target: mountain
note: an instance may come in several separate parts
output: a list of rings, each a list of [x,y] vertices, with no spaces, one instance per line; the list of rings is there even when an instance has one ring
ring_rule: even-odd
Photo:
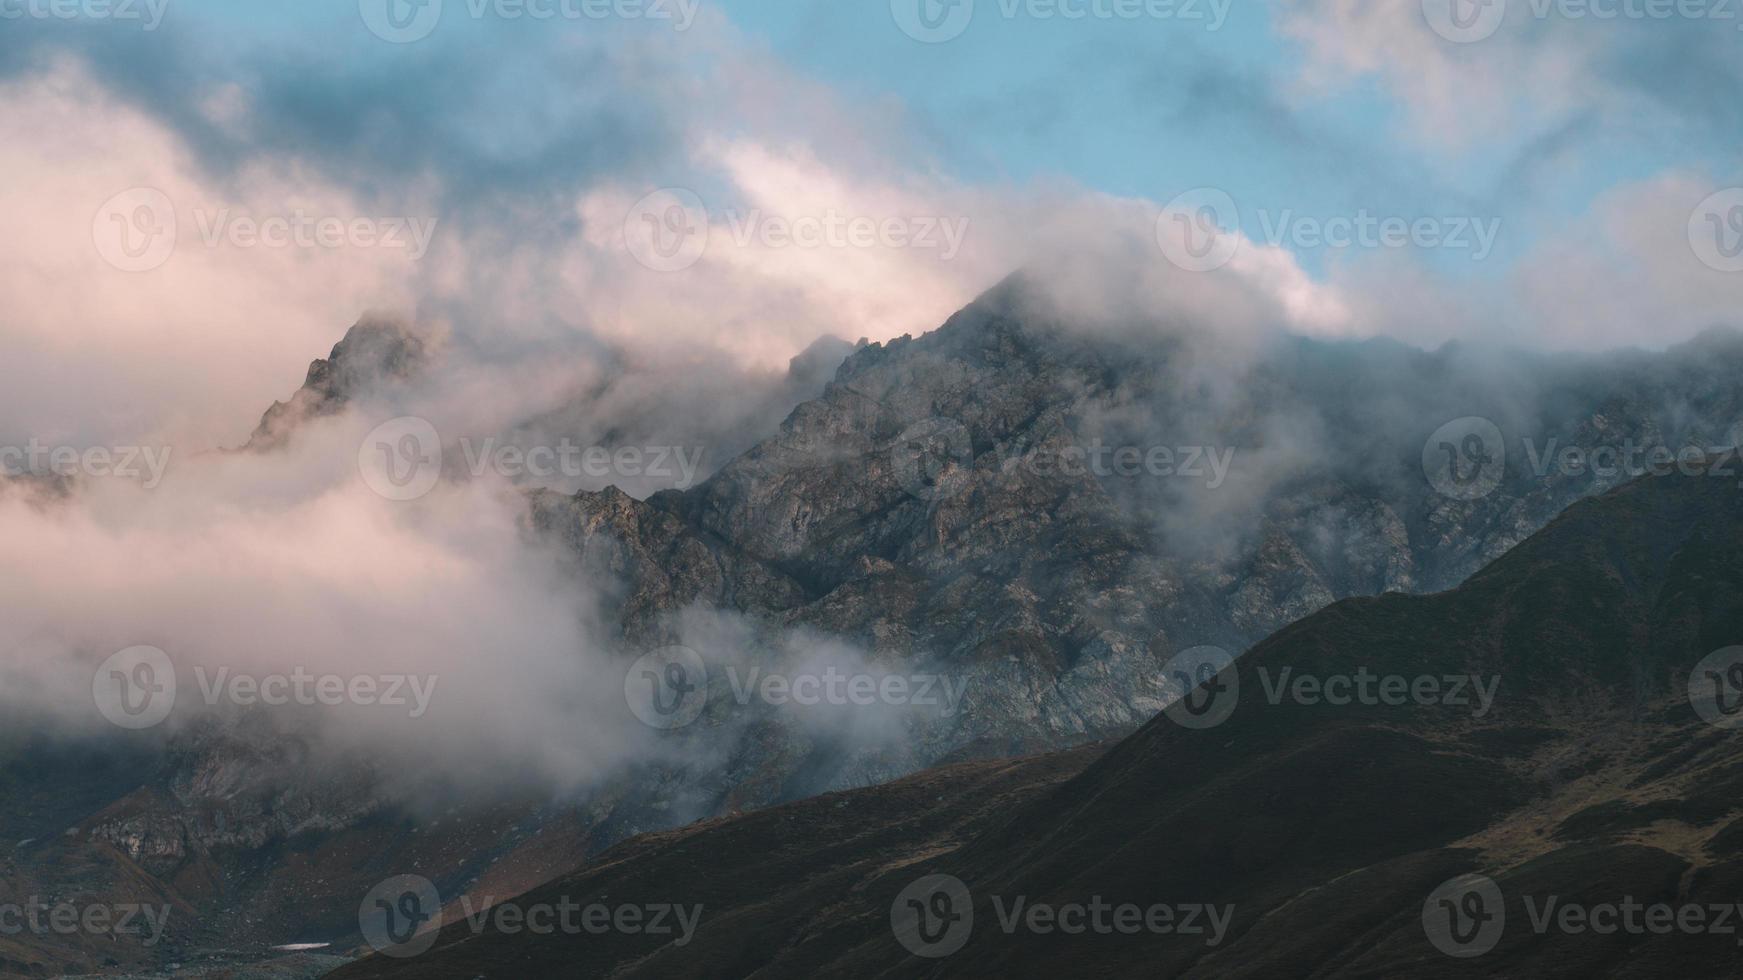
[[[856,641],[877,656],[967,673],[974,696],[947,742],[1015,747],[1118,735],[1152,715],[1164,694],[1156,665],[1177,650],[1208,643],[1238,650],[1341,597],[1450,588],[1578,499],[1630,479],[1630,474],[1532,473],[1528,451],[1605,446],[1725,447],[1743,406],[1725,373],[1743,361],[1743,337],[1715,336],[1686,350],[1605,360],[1500,352],[1484,358],[1454,349],[1428,354],[1385,342],[1338,344],[1279,337],[1232,365],[1194,334],[1094,335],[1034,312],[1046,306],[1020,277],[993,291],[927,337],[864,347],[848,359],[819,399],[799,405],[775,436],[729,462],[700,486],[635,502],[590,495],[544,505],[545,524],[587,525],[580,537],[636,542],[639,524],[658,523],[707,546],[658,560],[658,575],[630,578],[621,620],[632,643],[682,642],[672,616],[698,594],[660,590],[723,553],[757,570],[735,607]],[[1423,444],[1441,424],[1482,410],[1507,433],[1508,473],[1490,494],[1468,501],[1442,495],[1423,477]],[[1199,476],[1080,472],[1051,464],[1099,441],[1103,446],[1172,450],[1180,468],[1197,448]],[[928,478],[915,455],[942,450],[943,471]],[[1224,483],[1212,487],[1211,455],[1233,459]],[[786,579],[773,593],[759,587],[777,573]]]
[[[524,488],[529,538],[559,547],[575,574],[576,607],[597,605],[625,672],[643,652],[682,643],[706,661],[705,703],[691,724],[662,733],[660,758],[630,767],[577,798],[521,797],[445,807],[412,806],[383,786],[366,762],[311,761],[305,733],[279,731],[265,718],[197,726],[114,772],[80,773],[81,747],[29,741],[0,750],[0,777],[33,816],[29,833],[0,824],[0,849],[15,848],[20,873],[47,886],[78,879],[69,869],[115,860],[195,911],[156,956],[179,961],[253,954],[298,938],[357,948],[355,902],[377,880],[415,868],[451,897],[519,894],[634,835],[900,778],[942,764],[971,764],[1128,737],[1174,698],[1170,660],[1205,644],[1239,653],[1285,625],[1355,596],[1383,603],[1452,587],[1538,530],[1570,504],[1629,479],[1629,473],[1532,467],[1534,457],[1572,447],[1722,445],[1743,409],[1734,379],[1743,363],[1743,337],[1717,333],[1671,351],[1587,357],[1276,337],[1234,340],[1179,326],[1085,324],[1057,310],[1032,279],[1017,276],[919,339],[813,348],[774,387],[712,420],[685,409],[691,431],[750,448],[722,459],[700,484],[634,496],[617,488]],[[306,420],[358,408],[372,393],[436,378],[448,350],[391,321],[365,319],[311,371],[303,389],[265,414],[249,450],[268,453],[294,439]],[[939,677],[961,696],[943,709],[803,715],[757,699],[739,705],[732,680],[751,671],[802,672],[824,654],[872,677]],[[549,440],[566,431],[585,446],[646,438],[653,384],[605,377],[574,400],[532,419],[513,436]],[[1444,425],[1474,415],[1494,420],[1506,465],[1483,494],[1447,484],[1423,464]],[[794,405],[771,436],[744,429],[784,401]],[[743,379],[726,373],[695,382],[706,403]],[[88,962],[76,949],[36,960],[50,973]],[[1139,469],[1121,468],[1119,449],[1138,451]]]
[[[373,314],[362,319],[349,330],[326,358],[311,362],[304,383],[288,402],[273,402],[243,448],[247,451],[266,451],[284,446],[299,426],[309,420],[337,414],[345,409],[355,397],[375,385],[412,378],[427,366],[431,355],[426,340],[402,321]]]
[[[1092,749],[938,768],[898,781],[632,839],[510,904],[521,909],[572,902],[703,904],[705,912],[687,944],[641,934],[538,935],[450,919],[433,950],[411,959],[376,956],[335,972],[335,978],[549,976],[1115,976],[1734,976],[1736,932],[1648,928],[1648,908],[1737,910],[1743,877],[1743,744],[1697,710],[1688,682],[1703,686],[1704,660],[1743,634],[1743,503],[1734,453],[1685,476],[1647,477],[1577,505],[1461,585],[1441,594],[1347,599],[1277,632],[1104,754]],[[1003,931],[1019,897],[1031,907],[1225,909],[1219,938],[1206,911],[1195,928],[1061,933],[1046,916]],[[1436,892],[1469,874],[1492,881],[1503,927],[1459,959],[1435,948]],[[899,913],[913,896],[969,926],[925,934]],[[1638,931],[1589,932],[1585,911],[1632,904]],[[1329,679],[1366,677],[1371,697],[1331,704]]]

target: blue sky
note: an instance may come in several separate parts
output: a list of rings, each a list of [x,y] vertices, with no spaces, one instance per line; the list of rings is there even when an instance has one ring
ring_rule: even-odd
[[[1065,17],[1026,3],[1003,17],[1000,0],[983,0],[967,28],[945,43],[919,43],[903,33],[888,2],[702,0],[705,15],[721,14],[771,59],[857,103],[901,106],[925,163],[969,180],[1068,179],[1107,193],[1164,201],[1187,189],[1213,185],[1231,193],[1252,236],[1259,208],[1330,217],[1368,209],[1387,214],[1481,214],[1508,218],[1497,253],[1517,257],[1555,223],[1579,216],[1604,189],[1678,166],[1733,169],[1725,128],[1699,112],[1700,94],[1734,83],[1738,32],[1724,23],[1533,20],[1518,8],[1500,36],[1476,45],[1514,45],[1529,56],[1555,59],[1605,33],[1592,66],[1627,92],[1626,75],[1663,78],[1665,63],[1685,65],[1699,83],[1687,96],[1688,118],[1578,98],[1552,112],[1511,117],[1480,101],[1466,107],[1477,138],[1453,149],[1406,138],[1413,110],[1381,73],[1360,73],[1312,94],[1300,82],[1305,53],[1286,21],[1315,16],[1314,3],[1203,2],[1174,9],[1172,17]],[[285,4],[175,0],[165,27],[249,49],[337,52],[390,65],[419,55],[413,50],[380,50],[349,3]],[[551,33],[661,32],[665,25],[457,18],[449,14],[438,36],[407,48],[466,45],[510,61]],[[1426,31],[1416,2],[1366,5],[1405,9],[1397,29]],[[1437,262],[1449,274],[1499,274],[1455,260]],[[1296,247],[1308,268],[1323,272],[1324,249]],[[1455,67],[1467,53],[1454,43],[1435,39]],[[1520,91],[1508,97],[1530,108],[1540,94]],[[1466,68],[1479,75],[1490,67],[1467,57]]]
[[[92,171],[65,204],[65,223],[82,227],[97,204],[132,186],[185,185],[177,210],[246,202],[256,211],[309,197],[442,220],[432,258],[374,281],[320,287],[309,321],[339,319],[343,303],[390,306],[532,338],[547,330],[582,330],[658,344],[705,328],[730,355],[778,364],[820,333],[879,338],[928,328],[1047,244],[1081,253],[1102,238],[1156,238],[1209,188],[1233,205],[1216,222],[1245,236],[1240,259],[1207,271],[1280,306],[1279,327],[1344,335],[1388,334],[1425,346],[1474,337],[1559,347],[1661,346],[1734,321],[1743,289],[1724,255],[1743,231],[1743,164],[1734,153],[1743,133],[1743,35],[1736,20],[1570,17],[1551,0],[1495,0],[1482,37],[1451,37],[1439,26],[1453,0],[1198,0],[1185,8],[1157,0],[697,0],[688,30],[641,16],[514,16],[523,0],[442,0],[429,32],[396,44],[369,26],[391,0],[134,0],[168,5],[156,31],[95,16],[0,19],[0,72],[20,121],[53,101],[56,78],[89,95],[58,118],[116,134],[135,113],[154,128],[149,151],[120,143],[54,171],[64,183]],[[835,207],[884,219],[918,213],[971,223],[962,257],[870,250],[808,255],[719,245],[740,210],[798,218]],[[624,255],[633,208],[671,187],[696,193],[716,248],[689,268],[650,279]],[[1324,231],[1365,217],[1448,230],[1492,227],[1492,241],[1326,244]],[[902,30],[922,7],[963,29],[929,44]],[[320,334],[307,324],[253,356],[276,364]],[[1150,241],[1145,271],[1177,276],[1169,252]],[[218,292],[267,274],[252,253]],[[137,289],[139,282],[107,279],[97,296]],[[1059,7],[1139,15],[1060,17]],[[541,8],[602,0],[529,0]]]

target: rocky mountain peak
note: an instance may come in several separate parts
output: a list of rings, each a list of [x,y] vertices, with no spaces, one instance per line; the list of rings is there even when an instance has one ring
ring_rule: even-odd
[[[334,415],[343,409],[354,397],[372,385],[391,380],[405,381],[416,375],[430,359],[429,342],[403,320],[380,314],[365,314],[334,347],[327,358],[311,361],[303,386],[286,402],[276,402],[268,409],[243,450],[248,451],[269,451],[284,446],[297,425],[308,419]]]

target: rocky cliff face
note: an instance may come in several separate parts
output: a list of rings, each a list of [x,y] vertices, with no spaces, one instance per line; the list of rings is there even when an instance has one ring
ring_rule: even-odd
[[[1636,476],[1623,465],[1603,474],[1543,463],[1571,446],[1587,454],[1607,448],[1728,446],[1743,405],[1728,376],[1743,360],[1743,339],[1718,334],[1666,355],[1594,359],[1415,351],[1391,343],[1335,344],[1280,338],[1229,366],[1199,336],[1096,335],[1033,315],[1034,302],[1021,279],[1008,282],[928,336],[866,347],[850,356],[820,398],[798,406],[773,437],[731,461],[701,486],[637,501],[604,494],[535,502],[542,528],[595,550],[608,540],[627,589],[620,609],[625,636],[636,646],[685,641],[678,612],[698,602],[853,641],[875,662],[953,674],[967,682],[964,711],[926,734],[939,758],[961,749],[1053,746],[1119,734],[1153,715],[1165,694],[1159,666],[1178,650],[1208,644],[1238,650],[1344,596],[1448,589],[1537,529],[1572,502]],[[1506,469],[1481,496],[1433,481],[1422,460],[1441,425],[1477,414],[1495,420]]]

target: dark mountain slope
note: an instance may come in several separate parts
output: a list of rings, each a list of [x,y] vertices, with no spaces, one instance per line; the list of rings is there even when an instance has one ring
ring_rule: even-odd
[[[376,956],[336,976],[1734,976],[1743,962],[1734,934],[1564,931],[1553,919],[1540,934],[1532,921],[1551,894],[1561,902],[1666,904],[1669,907],[1743,902],[1743,750],[1731,733],[1701,721],[1685,684],[1699,660],[1743,634],[1743,492],[1735,475],[1647,478],[1577,506],[1467,583],[1444,594],[1350,599],[1275,634],[1215,680],[1223,686],[1208,716],[1191,716],[1182,703],[1058,786],[1018,799],[943,769],[883,786],[634,840],[516,904],[606,895],[628,900],[706,903],[708,911],[693,943],[654,946],[647,937],[472,934],[463,922],[423,957],[399,962]],[[1012,902],[1233,906],[1226,937],[1161,932],[1068,935],[1000,926]],[[934,960],[913,955],[894,937],[890,908],[918,878],[951,875],[972,895],[973,933],[959,952]],[[1442,883],[1467,872],[1495,881],[1506,914],[1493,950],[1461,960],[1437,950],[1424,927],[1424,905]],[[1313,703],[1277,686],[1304,676],[1436,678],[1439,690],[1419,703]],[[915,793],[938,789],[927,816],[994,813],[907,833]],[[1076,760],[1054,755],[1009,764],[1009,772],[1053,773]],[[1458,703],[1446,678],[1472,676],[1494,694]]]

